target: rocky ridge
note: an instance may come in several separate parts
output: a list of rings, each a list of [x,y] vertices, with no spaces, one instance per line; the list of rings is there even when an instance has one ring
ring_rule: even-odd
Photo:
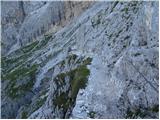
[[[158,73],[159,69],[158,64],[158,55],[159,51],[158,38],[158,5],[157,1],[143,2],[134,1],[130,2],[116,2],[97,2],[77,18],[57,32],[44,35],[43,37],[24,46],[10,53],[9,55],[2,57],[2,118],[158,118],[159,108],[158,86],[159,82]]]

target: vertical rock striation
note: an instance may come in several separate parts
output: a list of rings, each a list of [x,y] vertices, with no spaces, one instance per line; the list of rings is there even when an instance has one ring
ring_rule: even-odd
[[[2,54],[5,55],[5,53],[11,52],[15,50],[15,49],[25,45],[33,41],[37,40],[38,37],[41,36],[51,29],[52,32],[56,32],[58,30],[57,25],[59,29],[66,25],[67,24],[75,17],[79,15],[87,8],[93,3],[91,2],[64,2],[60,1],[48,2],[33,2],[27,1],[7,2],[3,1],[2,4],[2,45],[3,49]],[[9,34],[12,33],[12,35]]]

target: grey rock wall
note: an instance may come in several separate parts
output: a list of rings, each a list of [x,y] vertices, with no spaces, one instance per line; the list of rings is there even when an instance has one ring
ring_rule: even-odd
[[[77,16],[89,6],[93,3],[91,2],[63,2],[59,1],[45,2],[32,2],[28,1],[10,2],[3,1],[2,4],[2,45],[3,49],[2,50],[2,54],[4,55],[13,51],[17,48],[19,48],[33,41],[37,40],[38,37],[46,33],[48,30],[57,26],[61,27],[64,26],[68,23],[75,17]]]
[[[1,11],[2,15],[1,13],[2,27],[2,42],[1,40],[2,46],[2,54],[7,52],[7,50],[9,50],[17,41],[16,37],[17,37],[19,29],[23,21],[25,16],[22,11],[23,11],[21,7],[20,6],[19,2],[10,2],[2,1],[1,4]]]

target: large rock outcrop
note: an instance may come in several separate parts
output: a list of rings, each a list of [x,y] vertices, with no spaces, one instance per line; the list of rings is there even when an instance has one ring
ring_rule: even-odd
[[[13,2],[9,2],[3,1],[2,4],[2,54],[4,55],[9,52],[9,53],[20,47],[25,45],[36,40],[41,36],[50,30],[52,33],[55,32],[66,25],[67,24],[81,13],[90,6],[92,5],[92,2],[64,2],[60,1],[50,2],[46,2],[42,1],[42,2],[21,1]]]
[[[44,35],[40,33],[38,34],[43,36],[34,41],[30,41],[28,45],[25,45],[18,49],[12,52],[6,56],[2,57],[2,118],[85,118],[154,118],[158,118],[159,108],[159,75],[158,77],[159,69],[158,57],[159,52],[158,35],[159,33],[158,28],[159,24],[158,11],[158,2],[154,1],[146,2],[142,1],[120,2],[116,1],[114,2],[96,2],[76,18],[64,27],[56,32],[50,31]],[[55,3],[47,3],[42,8],[37,10],[37,11],[41,10],[42,12],[33,13],[23,22],[24,28],[32,24],[32,19],[35,17],[38,21],[38,17],[48,15],[47,19],[50,20],[50,11],[48,14],[44,14],[46,10],[44,9],[49,9]],[[40,27],[37,22],[33,30]],[[72,9],[65,9],[71,12],[66,12],[71,14]],[[70,4],[70,2],[61,2],[65,4]],[[26,31],[26,38],[30,36]],[[60,2],[55,2],[58,4],[61,6]],[[75,4],[78,6],[84,3],[79,4]]]

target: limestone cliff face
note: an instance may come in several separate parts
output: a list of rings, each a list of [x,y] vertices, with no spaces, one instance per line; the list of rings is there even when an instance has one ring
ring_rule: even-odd
[[[2,54],[7,54],[5,53],[10,52],[33,41],[37,40],[37,36],[38,37],[44,34],[48,31],[56,32],[58,30],[63,27],[70,22],[73,18],[77,16],[88,7],[93,3],[91,2],[63,2],[59,1],[53,2],[32,2],[28,1],[24,2],[22,1],[18,1],[20,2],[2,2],[2,45],[3,49],[2,50]]]
[[[85,118],[153,118],[158,118],[159,108],[159,78],[158,74],[159,70],[158,56],[159,52],[158,35],[159,33],[158,28],[159,24],[158,11],[158,2],[154,1],[146,2],[142,1],[122,2],[114,1],[116,2],[95,2],[86,10],[85,10],[90,3],[84,2],[42,2],[35,4],[31,2],[23,4],[25,9],[25,4],[33,4],[30,6],[37,6],[34,10],[28,7],[25,11],[25,17],[20,24],[18,35],[20,39],[22,43],[21,47],[14,50],[7,55],[2,57],[2,118]],[[53,28],[50,26],[51,20],[55,24]],[[39,29],[46,24],[45,29]],[[30,30],[36,35],[30,35]],[[45,30],[42,32],[35,32],[38,30]],[[33,37],[38,40],[27,39]],[[78,12],[79,8],[84,12]],[[74,18],[70,23],[67,21]],[[53,8],[58,10],[54,12]],[[65,26],[61,28],[64,24]]]
[[[1,40],[2,46],[2,54],[7,52],[7,50],[9,50],[11,46],[12,46],[17,42],[16,38],[18,34],[18,31],[23,21],[25,16],[23,12],[22,7],[20,7],[20,3],[18,2],[1,2],[1,14],[2,12],[1,16],[2,30],[2,42]]]

